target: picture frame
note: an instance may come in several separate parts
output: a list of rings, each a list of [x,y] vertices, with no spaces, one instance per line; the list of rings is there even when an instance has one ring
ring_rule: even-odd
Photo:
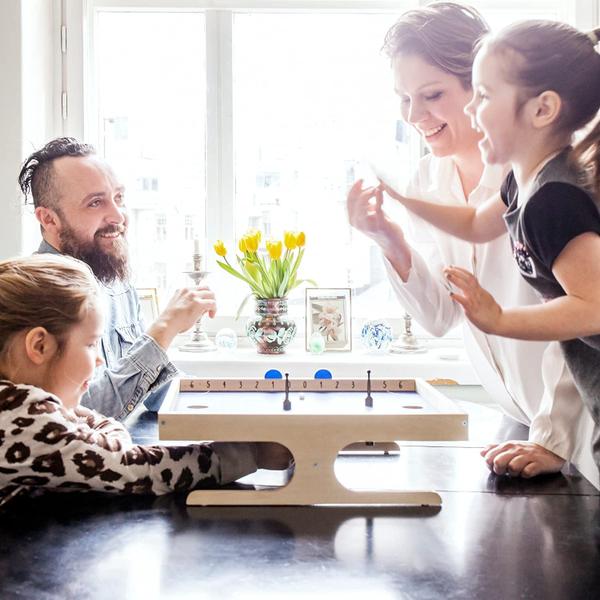
[[[146,326],[152,323],[159,315],[159,310],[157,288],[137,288],[136,290],[140,305],[140,314]]]
[[[313,333],[318,332],[323,335],[325,342],[325,351],[351,351],[352,346],[351,323],[352,319],[351,310],[351,288],[305,288],[306,329],[306,350],[310,351],[310,340]]]

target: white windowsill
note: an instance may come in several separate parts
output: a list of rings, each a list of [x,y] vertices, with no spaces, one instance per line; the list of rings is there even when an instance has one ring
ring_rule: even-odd
[[[188,375],[202,377],[264,377],[266,370],[275,369],[289,373],[291,377],[313,377],[317,369],[329,369],[334,377],[343,377],[366,376],[367,369],[371,369],[371,376],[375,378],[392,377],[399,378],[420,377],[428,380],[437,379],[450,379],[462,385],[479,385],[479,381],[462,347],[447,347],[431,346],[425,353],[415,354],[377,354],[369,352],[356,344],[355,349],[350,352],[326,352],[320,355],[314,355],[304,350],[303,345],[296,340],[283,355],[261,355],[242,337],[239,347],[233,351],[217,350],[213,352],[198,353],[184,352],[174,348],[168,352],[173,363],[182,371]]]

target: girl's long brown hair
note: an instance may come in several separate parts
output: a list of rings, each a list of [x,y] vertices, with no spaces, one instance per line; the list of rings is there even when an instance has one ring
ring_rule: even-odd
[[[597,118],[600,107],[600,55],[596,49],[600,35],[600,28],[588,33],[584,33],[565,23],[538,20],[521,22],[511,25],[484,41],[483,45],[488,51],[506,54],[506,74],[509,80],[522,89],[524,100],[537,96],[544,91],[554,91],[562,98],[562,108],[556,124],[559,130],[571,134],[590,124]],[[600,122],[598,122],[572,150],[570,157],[589,177],[590,187],[596,194],[600,194]]]

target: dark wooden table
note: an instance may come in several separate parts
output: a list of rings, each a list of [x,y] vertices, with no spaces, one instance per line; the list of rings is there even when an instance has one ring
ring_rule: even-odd
[[[438,489],[443,499],[443,508],[301,507],[186,507],[183,495],[154,498],[119,497],[80,493],[55,495],[20,501],[0,515],[0,598],[45,598],[178,599],[199,598],[238,599],[327,598],[381,600],[394,598],[579,599],[600,598],[600,498],[597,490],[576,472],[524,481],[491,475],[477,452],[484,441],[526,437],[527,430],[489,409],[464,401],[470,416],[471,442],[462,444],[416,444],[403,447],[399,456],[344,456],[336,464],[339,479],[349,487],[406,486]],[[157,441],[156,416],[139,411],[129,423],[136,440],[146,443]]]

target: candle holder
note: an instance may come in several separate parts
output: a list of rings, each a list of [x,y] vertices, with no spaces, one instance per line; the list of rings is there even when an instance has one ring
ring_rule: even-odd
[[[201,324],[202,316],[195,322],[190,341],[179,347],[179,350],[186,352],[205,352],[214,351],[218,348],[208,337]],[[202,269],[202,257],[196,247],[193,256],[193,271],[183,272],[193,280],[195,286],[198,286],[209,273]]]
[[[418,340],[411,330],[412,324],[412,318],[409,313],[405,312],[403,319],[404,319],[404,331],[399,338],[392,342],[389,349],[389,352],[394,353],[421,353],[426,352],[426,347],[418,341]]]

